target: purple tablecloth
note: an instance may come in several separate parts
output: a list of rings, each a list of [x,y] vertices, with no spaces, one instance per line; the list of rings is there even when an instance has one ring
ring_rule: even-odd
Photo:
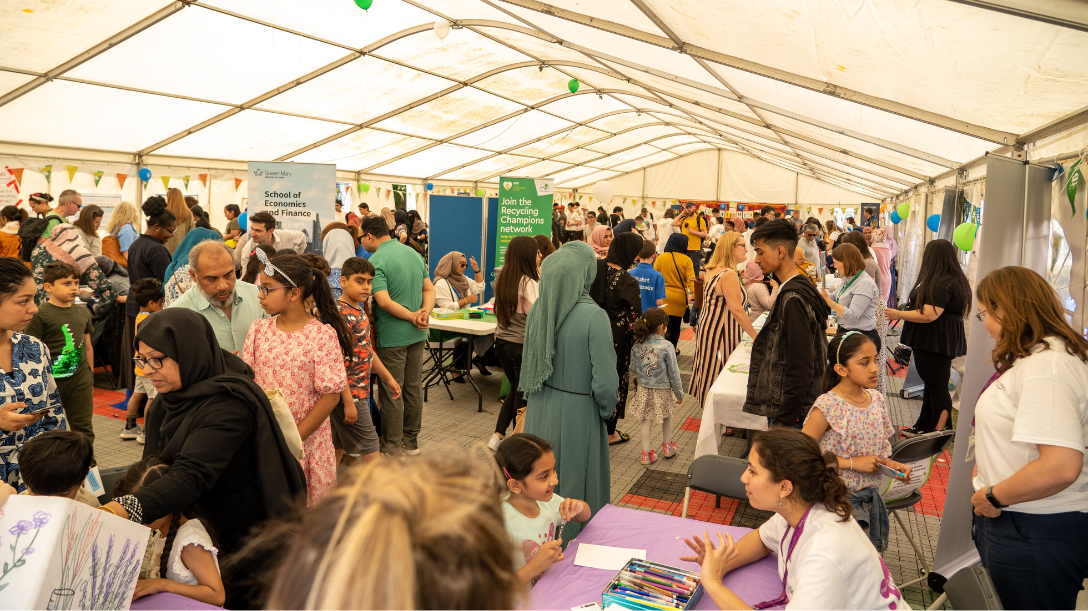
[[[194,600],[187,597],[171,593],[157,593],[138,599],[131,604],[130,610],[146,610],[150,611],[171,610],[221,610],[221,608]]]
[[[616,571],[579,567],[573,564],[580,543],[647,550],[645,559],[697,572],[699,565],[678,560],[681,555],[689,555],[690,551],[683,539],[707,530],[716,541],[716,531],[731,535],[738,541],[751,529],[719,525],[688,519],[606,505],[567,547],[564,560],[549,569],[531,591],[529,606],[534,609],[567,609],[595,601],[600,604],[602,592]],[[772,555],[757,562],[727,574],[723,582],[749,605],[774,599],[781,594],[781,580],[777,572],[776,557]],[[696,609],[716,609],[709,596],[703,595]]]

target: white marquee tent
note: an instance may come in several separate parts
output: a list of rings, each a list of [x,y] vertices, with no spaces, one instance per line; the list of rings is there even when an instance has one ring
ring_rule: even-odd
[[[247,159],[335,163],[342,181],[492,188],[500,175],[555,176],[560,192],[610,179],[618,196],[836,205],[890,199],[932,179],[952,176],[988,151],[1024,156],[1040,140],[1079,125],[1088,113],[1088,11],[1080,0],[770,0],[550,0],[376,0],[367,12],[346,0],[9,0],[0,5],[0,163],[25,167],[27,191],[87,186],[93,171],[103,171],[105,188],[134,199],[135,178],[122,188],[113,177],[147,166],[159,177],[191,177],[184,186],[222,204],[234,197]],[[453,28],[443,40],[434,31],[436,20]],[[51,184],[39,169],[54,160]],[[570,78],[580,82],[577,94],[567,90]]]

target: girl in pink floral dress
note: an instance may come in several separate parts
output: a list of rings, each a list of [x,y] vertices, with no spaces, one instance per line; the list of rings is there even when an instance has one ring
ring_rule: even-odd
[[[307,505],[312,506],[336,487],[335,451],[332,442],[329,415],[337,404],[342,390],[346,387],[345,359],[353,356],[350,332],[340,315],[325,277],[297,255],[281,255],[270,259],[259,249],[256,255],[260,261],[259,292],[262,308],[272,317],[255,321],[249,329],[241,357],[254,369],[256,382],[266,391],[281,390],[293,414],[304,443],[303,467],[307,484]],[[314,317],[305,304],[312,296],[318,317]]]
[[[890,438],[894,433],[883,394],[876,390],[879,364],[875,342],[861,332],[850,331],[833,339],[828,348],[828,363],[825,369],[824,382],[825,393],[817,398],[804,423],[803,432],[818,441],[822,452],[830,452],[837,457],[841,476],[849,492],[847,499],[855,506],[855,517],[863,529],[868,528],[870,537],[879,552],[887,547],[887,511],[878,489],[881,482],[879,467],[885,465],[904,474],[901,480],[910,482],[910,469],[888,458],[892,454]],[[868,508],[865,512],[857,511],[859,507]]]

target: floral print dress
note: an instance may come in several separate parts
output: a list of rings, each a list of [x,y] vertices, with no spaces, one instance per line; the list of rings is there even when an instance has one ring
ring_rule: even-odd
[[[843,457],[873,456],[884,457],[891,456],[891,444],[889,439],[894,432],[883,395],[875,389],[865,389],[872,399],[869,406],[863,408],[854,406],[833,392],[824,393],[814,402],[813,409],[820,409],[829,426],[819,441],[821,450]],[[865,488],[879,486],[881,479],[881,474],[860,473],[852,470],[843,470],[841,476],[851,493]]]
[[[32,410],[49,407],[43,418],[21,430],[8,432],[0,430],[0,480],[22,492],[27,489],[20,476],[18,456],[25,442],[40,433],[57,428],[68,429],[67,420],[62,407],[59,393],[53,377],[50,359],[44,344],[36,338],[20,333],[14,333],[11,339],[13,346],[11,372],[0,371],[0,406],[20,402],[25,403],[28,409]]]
[[[275,317],[255,320],[248,333],[242,353],[242,359],[254,369],[256,383],[266,391],[280,389],[298,424],[310,412],[322,395],[342,392],[347,383],[343,357],[336,333],[331,327],[313,319],[300,330],[288,333],[278,329]],[[336,487],[336,464],[330,423],[327,417],[314,432],[304,440],[304,457],[301,462],[305,473],[307,486],[307,506],[313,506]]]

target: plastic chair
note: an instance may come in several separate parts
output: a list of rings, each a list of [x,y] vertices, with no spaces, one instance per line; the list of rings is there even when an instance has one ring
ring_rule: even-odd
[[[691,492],[695,490],[716,495],[716,507],[720,507],[721,496],[742,500],[747,499],[744,484],[739,480],[748,466],[747,461],[738,458],[713,455],[698,457],[689,466],[682,513],[682,517],[686,518]]]
[[[437,330],[430,330],[427,348],[430,364],[429,368],[425,368],[422,377],[425,403],[428,399],[428,391],[430,387],[440,385],[444,387],[452,402],[453,396],[449,386],[452,379],[451,369],[463,368],[465,377],[469,376],[467,367],[453,362],[453,355],[456,348],[466,340],[465,336]]]
[[[900,463],[906,463],[933,458],[946,450],[953,440],[955,432],[951,430],[941,430],[910,438],[900,440],[893,444],[891,459]],[[922,500],[924,494],[919,490],[915,490],[909,495],[901,499],[885,501],[889,512],[896,520],[903,531],[912,547],[917,558],[923,567],[921,577],[903,584],[898,584],[900,588],[905,588],[925,580],[931,569],[922,552],[906,527],[898,512],[912,507]]]
[[[99,470],[102,480],[102,484],[105,491],[103,496],[99,497],[101,503],[106,504],[113,500],[113,496],[112,492],[115,484],[121,478],[131,465],[124,465],[126,466],[111,467]]]
[[[938,609],[947,601],[951,602],[954,609],[969,609],[1000,610],[1004,609],[988,571],[979,565],[962,569],[950,578],[944,585],[944,593],[928,609]]]

